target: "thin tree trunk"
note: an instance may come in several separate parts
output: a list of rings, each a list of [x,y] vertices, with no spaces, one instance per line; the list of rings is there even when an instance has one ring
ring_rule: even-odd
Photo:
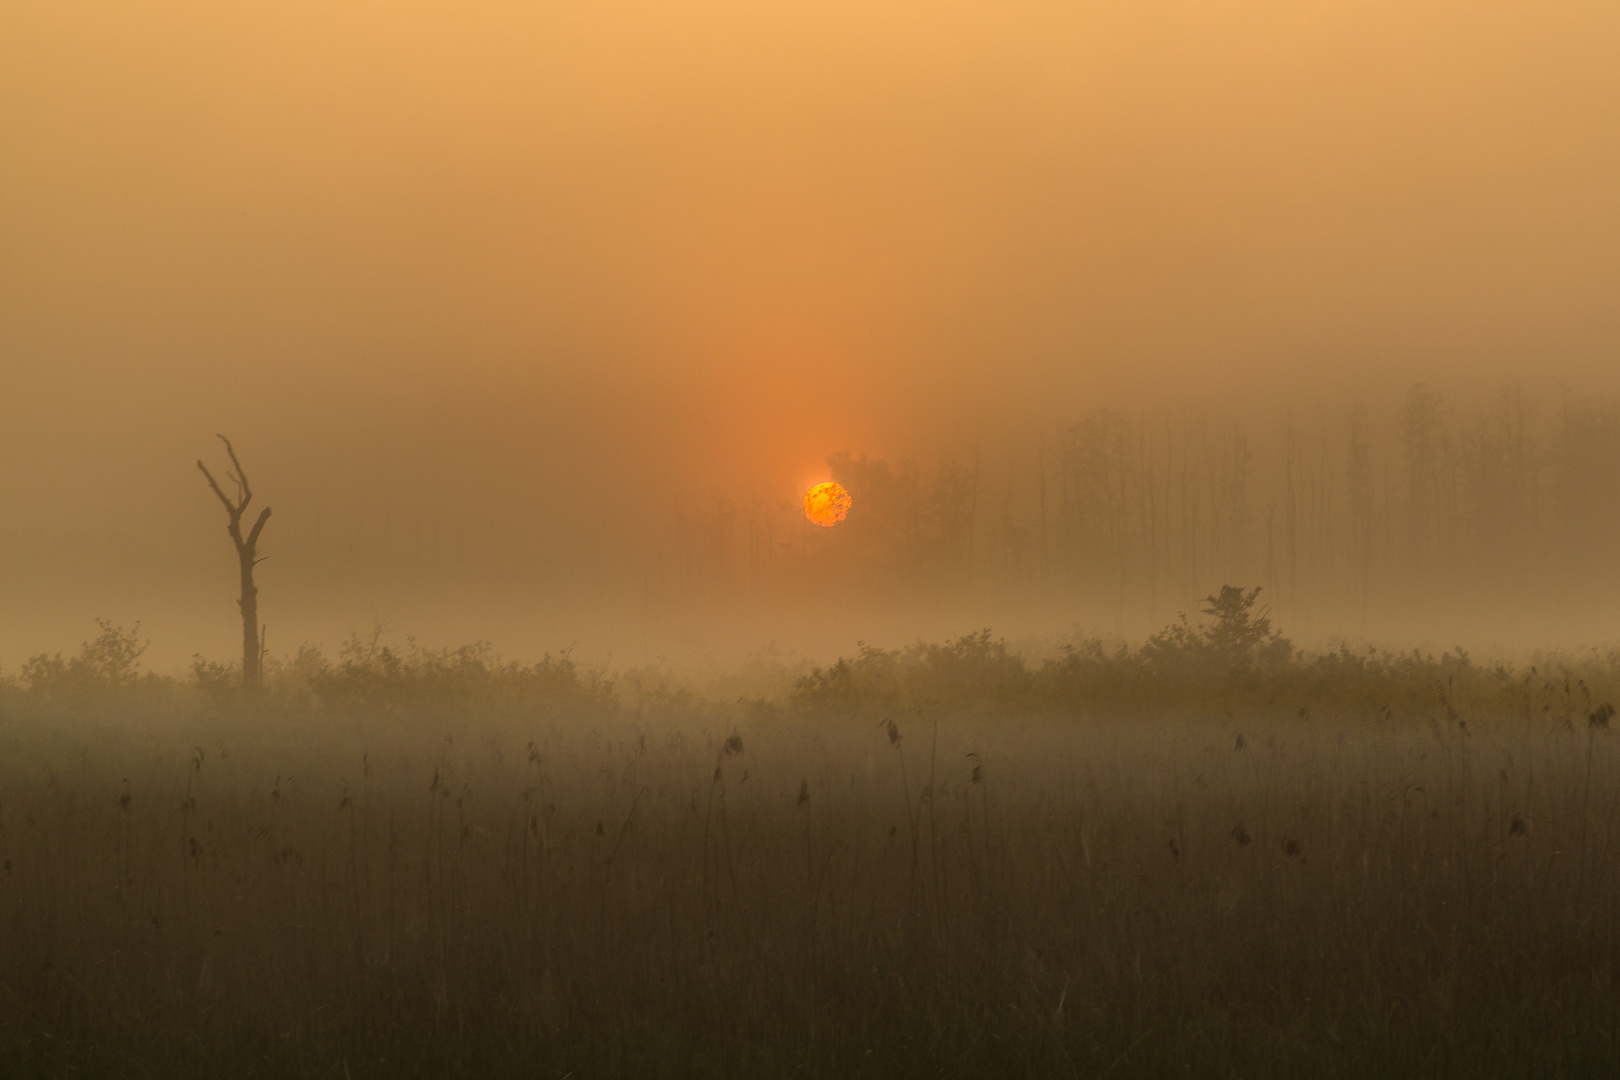
[[[241,596],[238,602],[243,622],[243,686],[250,689],[258,688],[262,682],[260,635],[257,611],[257,590],[253,576],[255,560],[252,550],[245,547],[239,546]]]
[[[257,556],[257,543],[271,512],[269,507],[263,508],[245,540],[241,530],[242,515],[252,499],[251,488],[229,440],[219,435],[226,448],[235,471],[225,475],[236,484],[237,490],[235,498],[227,496],[202,461],[197,462],[213,491],[227,510],[229,520],[227,530],[238,555],[241,593],[238,603],[243,622],[243,652],[242,683],[244,690],[258,690],[262,684],[261,630],[257,610],[257,590],[253,574],[255,566],[262,560]]]

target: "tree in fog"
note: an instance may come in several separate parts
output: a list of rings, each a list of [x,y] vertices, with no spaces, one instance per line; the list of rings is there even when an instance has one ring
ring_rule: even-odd
[[[234,495],[227,495],[201,460],[196,463],[228,513],[227,531],[236,550],[239,562],[241,594],[238,603],[243,622],[243,653],[242,686],[248,690],[258,689],[262,680],[261,637],[257,611],[257,590],[253,575],[255,566],[262,560],[257,554],[257,543],[272,510],[268,507],[262,509],[245,539],[241,527],[242,517],[253,496],[249,482],[229,440],[221,434],[217,436],[224,443],[234,471],[227,471],[226,476],[235,486]]]
[[[1160,672],[1186,669],[1188,665],[1232,673],[1246,672],[1257,666],[1274,666],[1288,662],[1294,654],[1292,642],[1273,627],[1267,609],[1254,610],[1261,587],[1246,589],[1225,584],[1216,595],[1203,597],[1201,612],[1205,619],[1195,626],[1183,613],[1176,622],[1148,638],[1139,653],[1151,668]]]
[[[1476,572],[1513,573],[1534,551],[1534,528],[1540,511],[1539,468],[1536,439],[1532,431],[1535,407],[1520,388],[1510,386],[1462,432],[1466,533],[1474,550]]]
[[[971,576],[973,567],[973,539],[978,510],[981,467],[976,455],[972,465],[967,466],[950,457],[942,458],[939,464],[936,482],[928,506],[933,544],[933,561],[939,572],[949,575]]]
[[[1322,631],[1322,619],[1353,611],[1363,620],[1483,586],[1562,587],[1573,581],[1613,581],[1612,539],[1620,530],[1620,403],[1568,392],[1559,407],[1539,407],[1533,395],[1512,386],[1487,399],[1455,401],[1417,383],[1383,411],[1355,405],[1310,421],[1284,415],[1265,425],[1203,414],[1126,416],[1103,407],[1037,435],[1027,450],[1004,448],[965,460],[942,456],[932,468],[841,451],[826,460],[832,477],[851,491],[855,508],[838,530],[816,535],[814,549],[780,545],[783,571],[792,560],[814,558],[858,579],[861,587],[949,588],[970,579],[1015,590],[1042,581],[1042,593],[1080,606],[1088,619],[1110,612],[1120,633],[1158,624],[1158,605],[1203,595],[1224,580],[1262,583],[1300,633]],[[781,508],[799,522],[796,502]],[[772,546],[762,538],[749,551]]]
[[[848,533],[864,558],[888,570],[913,561],[920,542],[917,511],[920,500],[916,470],[906,466],[894,471],[886,460],[874,459],[863,453],[858,458],[845,450],[827,457],[826,464],[832,478],[850,492],[854,502],[850,518],[839,527]]]
[[[1213,462],[1216,469],[1211,500],[1212,524],[1216,546],[1214,553],[1224,573],[1246,574],[1251,572],[1249,527],[1250,513],[1249,489],[1252,472],[1251,455],[1247,430],[1240,424],[1234,424],[1224,433]]]
[[[1348,462],[1346,472],[1350,520],[1350,550],[1361,613],[1365,617],[1372,576],[1373,548],[1375,533],[1372,451],[1365,408],[1358,405],[1351,411]]]
[[[1585,566],[1599,559],[1610,562],[1614,536],[1620,533],[1620,402],[1577,398],[1566,392],[1562,401],[1554,441],[1555,496],[1558,501],[1553,525]]]
[[[1401,408],[1400,425],[1406,484],[1405,525],[1409,572],[1421,573],[1429,569],[1437,550],[1444,473],[1445,437],[1440,395],[1421,383],[1408,390]]]
[[[1125,417],[1110,409],[1099,409],[1059,432],[1059,523],[1065,552],[1072,566],[1101,570],[1120,604],[1124,593],[1131,545],[1130,533],[1136,492],[1135,473],[1138,463],[1135,428]]]
[[[885,460],[840,451],[826,460],[831,476],[851,493],[854,503],[849,520],[839,527],[851,554],[868,568],[895,577],[942,580],[971,576],[981,493],[981,463],[976,453],[968,466],[949,456],[942,457],[932,482],[913,461],[903,461],[895,469]]]

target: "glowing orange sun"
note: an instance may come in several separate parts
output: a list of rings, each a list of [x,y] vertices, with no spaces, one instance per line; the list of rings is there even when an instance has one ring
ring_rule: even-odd
[[[806,516],[814,524],[824,527],[831,527],[844,520],[852,504],[851,496],[839,483],[829,481],[813,485],[806,494],[804,502]]]

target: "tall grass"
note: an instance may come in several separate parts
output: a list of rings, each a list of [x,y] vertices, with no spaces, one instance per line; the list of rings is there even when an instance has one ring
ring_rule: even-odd
[[[0,1076],[312,1076],[1570,1076],[1620,1075],[1618,749],[1609,726],[1617,665],[1603,656],[1519,670],[1474,666],[1464,654],[1294,653],[1268,626],[1214,622],[1165,632],[1139,650],[1083,645],[1037,667],[986,634],[898,651],[865,648],[772,699],[713,704],[640,678],[633,709],[608,679],[561,658],[511,665],[482,649],[389,651],[356,639],[333,664],[310,652],[269,670],[276,692],[245,698],[204,661],[192,689],[134,672],[140,643],[110,626],[75,659],[39,658],[0,691]]]
[[[1615,989],[1617,752],[1608,729],[1508,714],[1372,726],[1358,719],[1094,721],[911,712],[883,724],[786,716],[749,722],[739,710],[490,717],[474,703],[442,703],[396,728],[351,707],[245,702],[116,726],[118,711],[48,728],[15,696],[6,705],[0,773],[0,1074],[16,1075],[584,1076],[1613,1075],[1620,1066]]]

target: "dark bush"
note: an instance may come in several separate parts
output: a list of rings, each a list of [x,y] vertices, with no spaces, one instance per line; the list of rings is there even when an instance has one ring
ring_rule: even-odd
[[[22,665],[21,678],[29,693],[50,699],[73,698],[127,691],[141,685],[167,681],[154,675],[141,673],[139,659],[150,643],[140,640],[140,623],[128,630],[98,618],[99,634],[92,640],[84,642],[78,655],[64,660],[62,654],[40,654],[29,659]]]
[[[424,649],[412,641],[400,652],[354,636],[341,648],[337,665],[323,664],[308,677],[308,686],[323,703],[338,705],[396,705],[453,701],[572,707],[610,707],[617,701],[612,679],[600,673],[582,673],[568,654],[548,655],[529,665],[500,659],[489,645],[481,642],[456,648]]]

